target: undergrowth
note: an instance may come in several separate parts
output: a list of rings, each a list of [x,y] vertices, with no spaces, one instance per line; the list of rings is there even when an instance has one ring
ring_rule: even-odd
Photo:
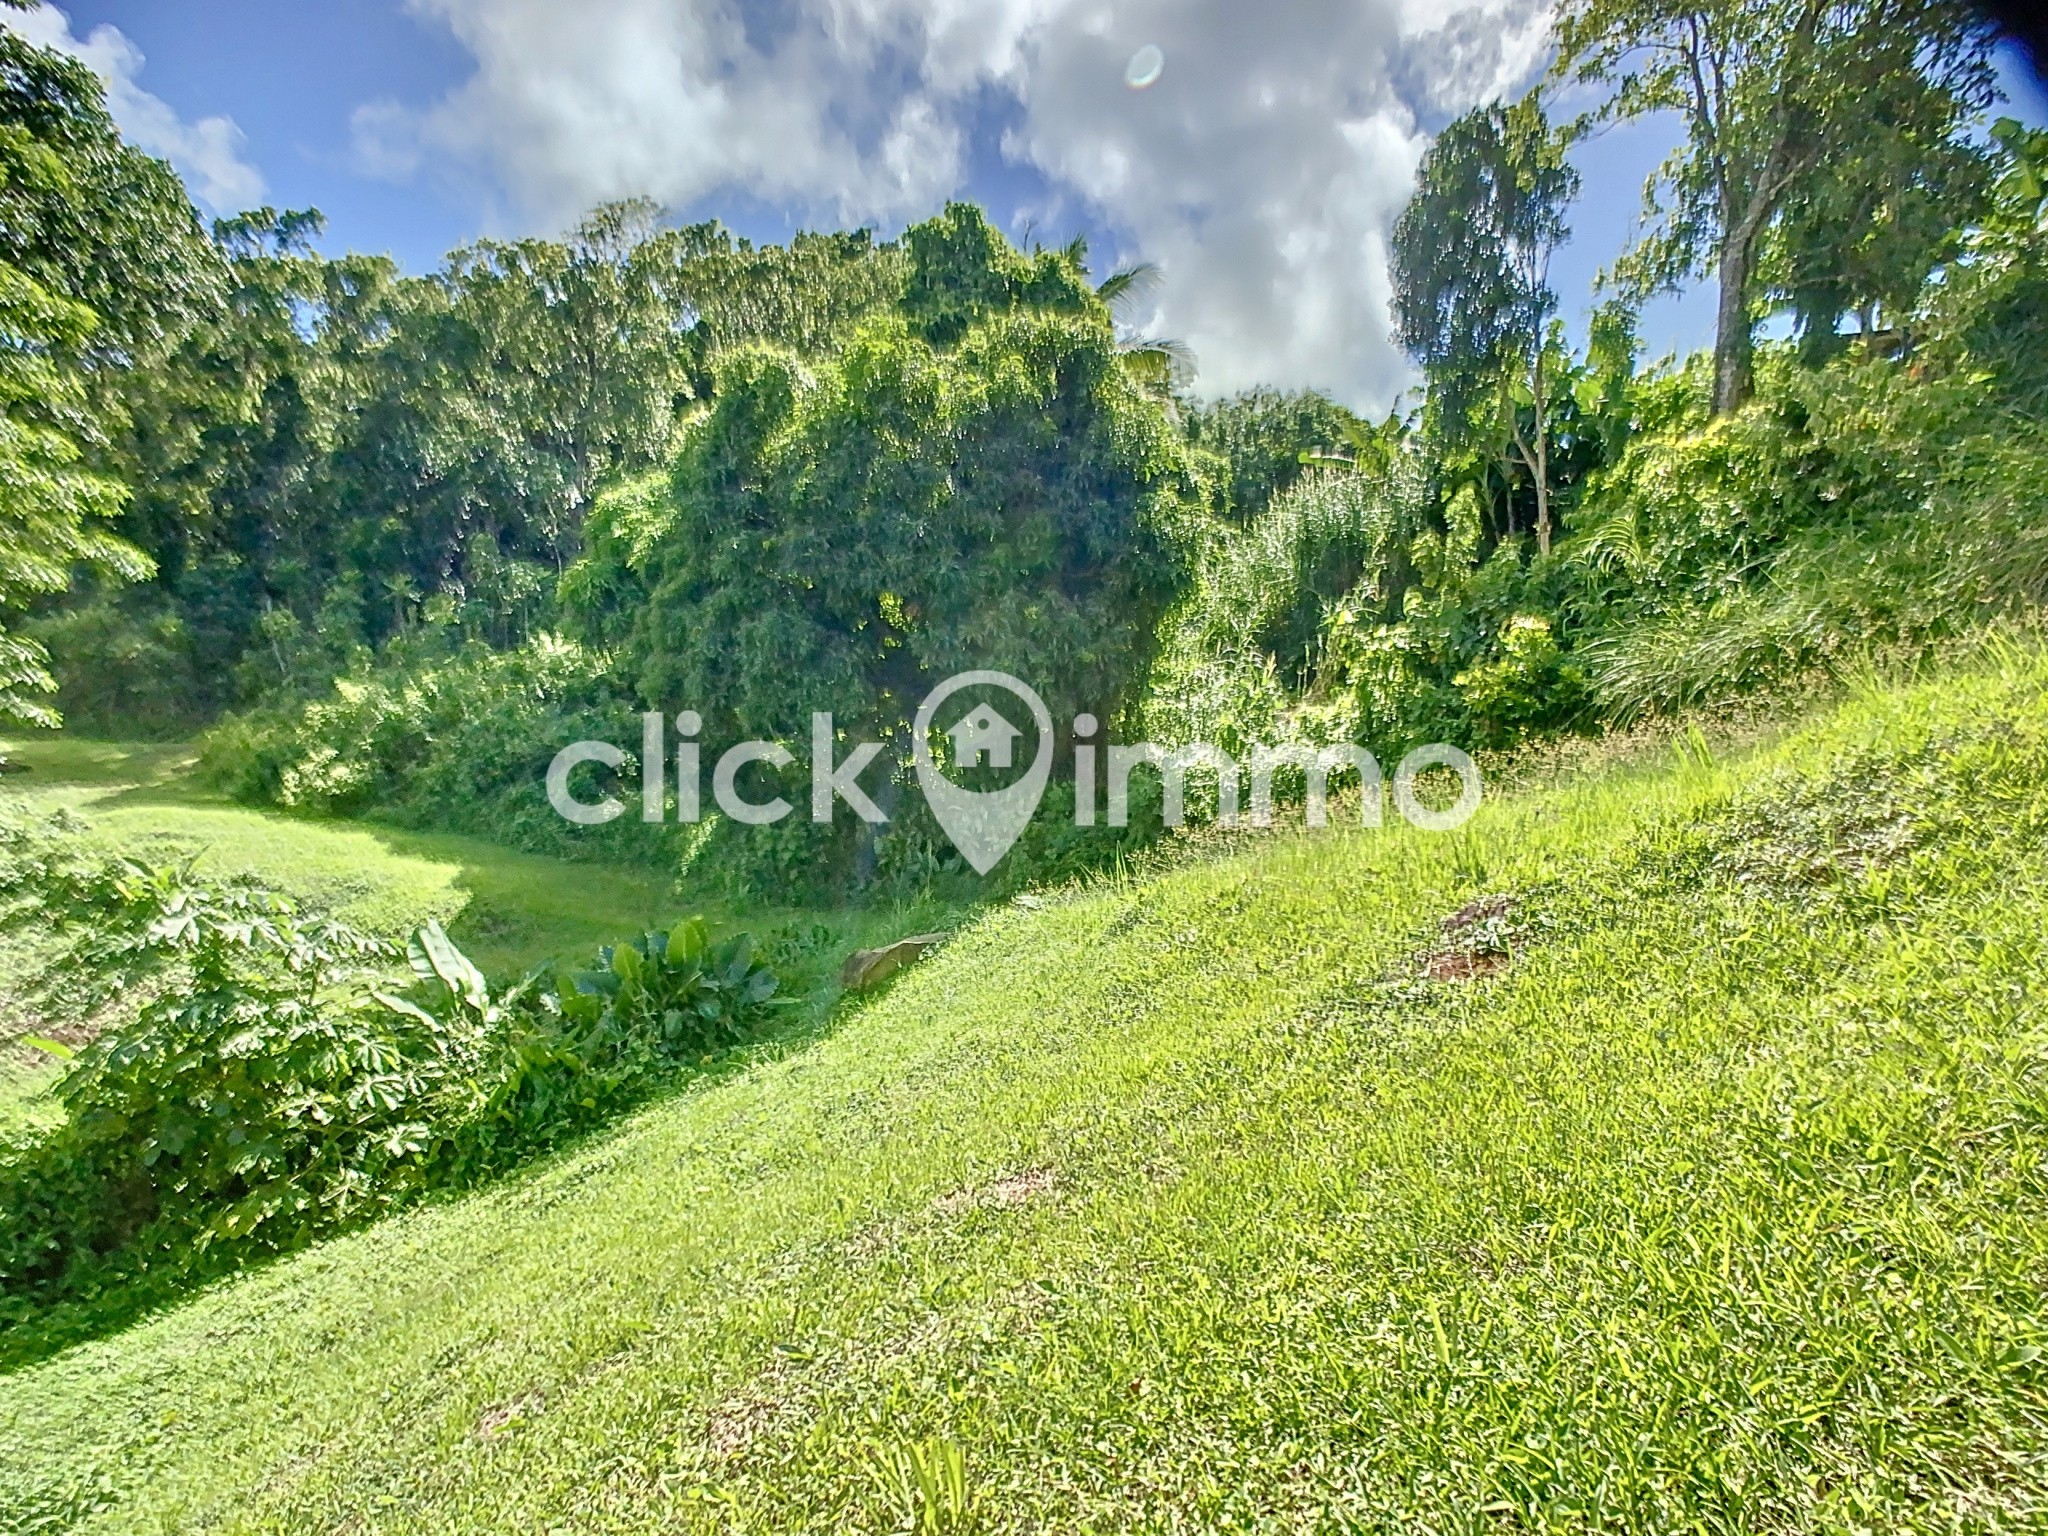
[[[715,943],[700,918],[599,951],[594,967],[496,989],[434,922],[401,947],[297,909],[271,891],[195,882],[189,867],[149,866],[93,853],[66,832],[12,826],[0,843],[0,917],[62,934],[69,943],[52,969],[89,1007],[125,995],[131,1011],[78,1052],[51,1038],[31,1042],[71,1063],[52,1091],[64,1114],[57,1126],[0,1151],[0,1318],[47,1339],[81,1328],[104,1298],[119,1312],[137,1291],[152,1295],[382,1215],[432,1189],[472,1185],[621,1112],[678,1069],[750,1037],[774,1004],[778,983],[743,934]]]

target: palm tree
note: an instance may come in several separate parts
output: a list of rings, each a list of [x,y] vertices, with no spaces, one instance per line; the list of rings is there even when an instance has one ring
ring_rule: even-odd
[[[1116,325],[1119,351],[1127,374],[1142,389],[1172,407],[1176,393],[1192,382],[1197,367],[1194,352],[1183,341],[1142,335],[1130,321],[1131,311],[1150,297],[1163,279],[1163,272],[1155,262],[1141,262],[1114,270],[1097,288],[1097,295],[1110,310]]]

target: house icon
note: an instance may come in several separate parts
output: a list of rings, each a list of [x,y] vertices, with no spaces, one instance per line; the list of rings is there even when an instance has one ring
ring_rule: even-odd
[[[968,713],[945,732],[953,743],[955,760],[963,767],[990,766],[1007,769],[1013,765],[1014,741],[1023,733],[985,702]]]

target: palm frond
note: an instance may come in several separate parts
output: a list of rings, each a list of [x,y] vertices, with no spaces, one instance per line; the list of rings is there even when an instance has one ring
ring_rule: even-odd
[[[1182,340],[1166,338],[1140,337],[1119,341],[1118,348],[1125,370],[1140,386],[1158,393],[1173,393],[1191,383],[1197,371],[1197,359],[1191,348]]]
[[[1125,266],[1111,273],[1097,288],[1098,297],[1121,319],[1127,307],[1151,297],[1163,280],[1163,271],[1157,264],[1149,261]]]

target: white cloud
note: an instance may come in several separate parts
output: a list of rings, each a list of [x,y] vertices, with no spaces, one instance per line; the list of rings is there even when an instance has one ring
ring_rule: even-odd
[[[28,12],[5,12],[3,23],[36,44],[74,56],[91,68],[105,84],[107,107],[125,138],[146,152],[171,161],[201,201],[217,213],[231,213],[260,203],[266,190],[262,176],[242,156],[245,136],[231,118],[215,115],[186,123],[169,105],[136,83],[145,57],[126,35],[109,23],[97,27],[82,41],[74,36],[66,13],[45,3]]]
[[[650,193],[680,206],[720,188],[736,188],[843,220],[904,218],[927,209],[959,185],[965,145],[950,103],[918,79],[923,61],[902,53],[885,17],[836,19],[827,8],[801,11],[789,32],[763,43],[732,5],[713,0],[602,0],[569,7],[556,0],[417,0],[414,8],[443,20],[478,60],[475,76],[424,114],[377,102],[357,113],[357,142],[369,167],[399,168],[434,153],[490,168],[528,211],[560,223],[601,199]],[[936,60],[936,69],[965,77],[977,63]]]
[[[682,209],[715,192],[744,192],[810,220],[903,222],[966,190],[971,139],[1002,113],[1005,154],[1038,169],[1058,198],[1084,199],[1126,248],[1165,269],[1152,326],[1193,346],[1208,394],[1264,383],[1321,386],[1362,407],[1383,408],[1409,377],[1389,338],[1386,240],[1427,140],[1417,115],[1452,112],[1521,83],[1540,62],[1548,39],[1537,0],[762,0],[414,0],[415,11],[445,23],[477,60],[473,77],[421,113],[375,103],[357,114],[357,142],[366,167],[401,176],[426,165],[482,169],[533,217],[560,226],[596,200],[648,193]],[[1123,83],[1129,57],[1148,42],[1164,50],[1164,75],[1142,93]]]

